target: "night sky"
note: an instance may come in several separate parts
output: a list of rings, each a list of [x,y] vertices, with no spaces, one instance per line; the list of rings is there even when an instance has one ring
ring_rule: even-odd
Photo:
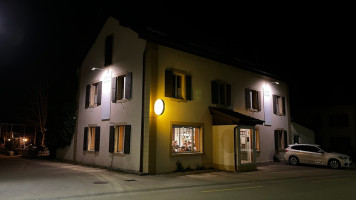
[[[196,6],[179,4],[154,6],[142,5],[143,6],[118,4],[107,6],[115,11],[126,23],[136,23],[142,26],[149,26],[187,37],[197,38],[238,57],[247,62],[254,63],[259,69],[278,75],[290,85],[290,93],[292,113],[301,107],[323,104],[348,103],[354,102],[353,96],[353,75],[355,48],[354,33],[353,26],[355,17],[350,5],[323,4],[247,5],[207,4]],[[16,0],[0,0],[0,107],[1,111],[0,122],[10,122],[16,120],[18,116],[23,114],[21,107],[26,98],[29,89],[46,77],[56,80],[64,79],[66,70],[79,66],[83,55],[83,51],[88,48],[87,39],[96,18],[106,10],[105,1],[38,1]]]

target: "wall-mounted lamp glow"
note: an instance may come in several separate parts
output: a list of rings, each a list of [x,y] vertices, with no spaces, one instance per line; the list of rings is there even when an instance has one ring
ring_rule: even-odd
[[[279,85],[279,82],[275,81],[276,82],[271,82],[277,85]]]
[[[94,68],[91,68],[92,71],[97,70],[105,70],[101,68],[92,67]]]
[[[154,105],[154,110],[157,115],[162,115],[165,109],[165,105],[163,100],[161,99],[157,99]]]

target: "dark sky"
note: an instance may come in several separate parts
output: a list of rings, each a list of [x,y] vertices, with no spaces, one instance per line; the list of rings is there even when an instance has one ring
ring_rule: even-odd
[[[282,77],[290,84],[290,90],[292,108],[325,103],[355,101],[349,98],[352,94],[353,75],[355,48],[353,25],[355,17],[350,5],[329,3],[317,4],[291,4],[242,5],[216,3],[196,6],[179,4],[154,6],[142,5],[129,5],[117,4],[109,7],[121,16],[123,20],[166,30],[177,35],[191,35],[204,41],[208,41],[219,48],[223,48],[249,62],[254,62],[259,68]],[[8,121],[11,115],[18,116],[22,112],[17,109],[26,99],[25,93],[35,82],[39,82],[46,75],[64,78],[66,69],[76,67],[83,51],[86,47],[85,39],[90,31],[95,19],[102,11],[106,1],[83,1],[53,0],[43,1],[11,0],[0,0],[0,95],[1,121]]]

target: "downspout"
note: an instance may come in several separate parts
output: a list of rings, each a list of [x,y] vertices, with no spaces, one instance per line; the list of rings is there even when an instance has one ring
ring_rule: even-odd
[[[237,124],[235,128],[234,126],[234,162],[235,172],[236,172],[238,171],[237,166],[237,151],[236,153],[237,149],[237,145],[239,144],[236,143],[237,139],[236,141],[237,137],[237,132],[238,126]]]
[[[144,120],[145,96],[144,97],[145,91],[145,74],[146,60],[147,44],[146,42],[146,47],[143,54],[143,67],[142,74],[143,72],[142,79],[142,94],[141,119],[141,129],[140,146],[140,157],[139,172],[142,173],[143,173],[143,157],[144,139]]]

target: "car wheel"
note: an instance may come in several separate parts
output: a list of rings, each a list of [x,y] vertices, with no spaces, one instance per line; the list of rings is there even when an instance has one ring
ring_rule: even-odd
[[[294,156],[291,156],[289,159],[289,163],[293,165],[297,165],[299,162],[298,158]]]
[[[339,161],[335,159],[331,159],[328,164],[329,164],[329,167],[333,169],[337,169],[341,167],[339,166],[341,166]]]

